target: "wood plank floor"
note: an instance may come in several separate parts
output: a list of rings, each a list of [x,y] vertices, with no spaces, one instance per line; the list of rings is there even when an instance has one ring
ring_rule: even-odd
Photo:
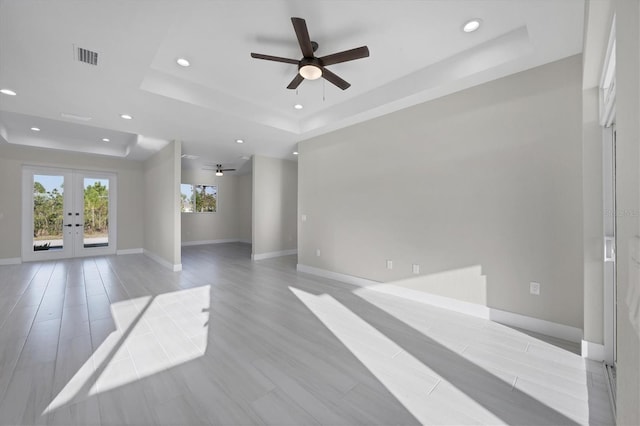
[[[498,324],[296,272],[295,256],[251,262],[249,245],[236,243],[183,247],[183,272],[169,272],[141,254],[0,266],[0,423],[9,425],[56,424],[100,425],[145,424],[189,425],[316,424],[338,425],[357,424],[525,424],[536,425],[613,424],[602,367],[558,346]]]

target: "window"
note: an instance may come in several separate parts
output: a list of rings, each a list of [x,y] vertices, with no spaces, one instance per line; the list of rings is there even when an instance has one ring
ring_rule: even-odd
[[[189,213],[194,211],[193,187],[193,185],[189,184],[181,184],[181,202],[180,206],[181,208],[181,212],[185,212]]]
[[[194,212],[203,213],[217,212],[217,186],[213,185],[203,185],[181,184],[181,212],[188,213]]]

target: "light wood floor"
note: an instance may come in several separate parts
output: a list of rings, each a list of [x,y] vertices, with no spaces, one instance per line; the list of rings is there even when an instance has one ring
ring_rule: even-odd
[[[295,257],[250,262],[250,246],[241,243],[183,247],[183,272],[171,273],[142,255],[94,258],[0,266],[0,424],[176,424],[291,424],[520,424],[543,425],[613,423],[602,367],[549,343],[498,324],[296,272]]]

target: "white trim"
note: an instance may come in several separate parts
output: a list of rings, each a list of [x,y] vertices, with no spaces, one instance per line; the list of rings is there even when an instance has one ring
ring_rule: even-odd
[[[141,248],[134,248],[132,249],[127,249],[117,250],[116,253],[118,255],[122,255],[139,254],[143,254],[144,252],[145,251]]]
[[[183,246],[190,246],[201,245],[216,244],[225,243],[240,242],[244,242],[239,239],[236,238],[232,239],[226,239],[206,240],[188,241],[184,241],[180,244]]]
[[[289,249],[291,250],[287,250],[271,252],[256,254],[252,253],[251,258],[253,260],[259,260],[271,258],[297,254],[297,249]]]
[[[343,282],[376,291],[465,314],[520,328],[553,337],[573,342],[580,342],[583,336],[582,329],[522,315],[487,307],[483,305],[472,303],[407,288],[348,275],[300,264],[297,264],[297,271]]]
[[[302,264],[297,264],[297,271],[307,273],[318,276],[339,281],[342,282],[362,287],[366,287],[371,286],[382,284],[382,283],[375,281],[353,276],[339,273],[322,269],[309,266]]]
[[[506,325],[520,328],[549,336],[577,343],[581,342],[583,335],[582,329],[553,322],[492,308],[491,307],[490,319],[495,322],[501,323]]]
[[[20,264],[22,263],[22,259],[20,258],[0,258],[0,265],[9,265]]]
[[[490,310],[485,306],[455,299],[436,295],[412,289],[384,283],[312,267],[298,263],[297,270],[299,271],[331,279],[366,288],[374,291],[408,299],[457,312],[485,319],[489,319],[490,315]]]
[[[490,319],[491,309],[483,305],[473,303],[459,300],[453,298],[441,296],[412,289],[398,286],[391,284],[380,284],[375,286],[366,288],[368,289],[408,299],[421,303],[430,305],[444,309],[465,314],[484,319]]]
[[[585,340],[581,340],[581,354],[583,358],[588,358],[588,359],[600,362],[604,361],[605,355],[605,347],[604,345],[591,342]]]
[[[252,244],[252,240],[239,239],[238,242],[239,242],[247,244]]]
[[[146,249],[143,249],[143,254],[163,266],[175,272],[183,270],[182,269],[182,264],[173,264],[169,262],[160,256]]]

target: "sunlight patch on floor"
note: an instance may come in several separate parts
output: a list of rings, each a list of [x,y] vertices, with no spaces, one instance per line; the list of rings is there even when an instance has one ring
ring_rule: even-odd
[[[397,344],[355,314],[330,295],[325,294],[317,296],[295,288],[288,287],[296,296],[353,354],[419,422],[426,424],[445,420],[434,418],[435,409],[426,402],[437,387],[447,386],[447,395],[456,400],[460,409],[470,409],[476,413],[482,412],[483,420],[493,424],[502,424],[502,421],[462,392],[449,385],[442,377],[404,350]]]
[[[207,347],[209,313],[210,285],[162,294],[154,297],[146,296],[111,304],[111,313],[117,329],[110,333],[84,364],[64,387],[43,412],[45,414],[65,405],[79,401],[100,393],[105,392],[174,367],[204,355]]]
[[[464,320],[464,327],[459,324],[450,323],[451,319],[443,322],[435,316],[427,320],[407,312],[405,304],[399,304],[392,300],[381,298],[376,289],[364,288],[352,292],[357,296],[397,319],[434,342],[511,386],[513,390],[519,391],[548,407],[561,413],[569,419],[582,423],[588,423],[590,414],[588,377],[590,373],[584,374],[586,359],[569,351],[542,340],[542,335],[534,336],[500,324],[481,319],[469,318]]]

